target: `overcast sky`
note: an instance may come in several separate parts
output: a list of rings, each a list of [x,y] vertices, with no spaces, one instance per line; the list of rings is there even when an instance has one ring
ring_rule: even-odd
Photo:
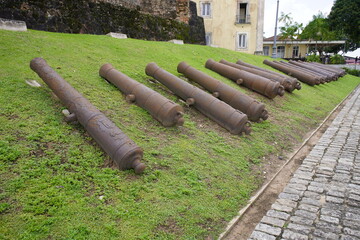
[[[334,2],[334,0],[279,0],[279,18],[282,12],[286,13],[291,13],[290,15],[295,22],[302,23],[305,27],[312,19],[313,15],[317,15],[319,11],[323,12],[327,16],[330,12]],[[276,10],[277,0],[265,0],[265,4],[264,27],[265,37],[270,37],[274,35],[275,25]],[[278,31],[279,34],[279,28]]]

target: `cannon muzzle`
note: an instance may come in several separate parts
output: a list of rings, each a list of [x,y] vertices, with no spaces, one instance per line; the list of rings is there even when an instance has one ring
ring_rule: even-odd
[[[136,173],[144,172],[145,166],[141,161],[143,155],[143,151],[111,121],[94,106],[59,75],[48,65],[44,59],[40,58],[36,58],[30,61],[30,68],[37,73],[52,90],[55,94],[64,104],[69,110],[73,117],[71,118],[76,118],[79,122],[111,158],[115,163],[119,169],[124,170],[133,168]]]
[[[143,108],[149,112],[154,118],[165,126],[183,125],[184,121],[183,115],[184,111],[181,106],[171,101],[155,91],[136,81],[117,70],[110,64],[105,64],[101,67],[99,72],[100,76],[112,83],[120,89],[126,96],[126,100],[129,102],[135,102],[139,106]]]
[[[149,63],[145,70],[146,74],[156,79],[185,101],[189,105],[193,106],[202,113],[210,118],[229,131],[233,134],[240,134],[243,132],[248,135],[251,130],[249,121],[246,115],[202,90],[184,81],[161,68],[155,63]]]
[[[224,83],[220,81],[215,79],[208,75],[190,66],[186,62],[182,62],[178,64],[177,71],[185,76],[189,79],[196,82],[207,90],[212,93],[213,96],[218,98],[225,102],[234,108],[239,110],[244,113],[248,116],[249,120],[257,122],[261,119],[266,120],[268,117],[268,113],[265,109],[265,105],[231,87]]]

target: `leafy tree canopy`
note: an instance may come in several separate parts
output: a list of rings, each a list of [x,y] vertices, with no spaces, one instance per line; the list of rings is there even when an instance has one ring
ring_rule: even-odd
[[[309,39],[321,41],[337,40],[341,39],[341,37],[337,32],[333,31],[330,30],[329,24],[327,19],[325,15],[321,12],[319,12],[318,15],[314,15],[312,21],[309,22],[305,27],[300,35],[300,39]]]
[[[345,37],[347,41],[347,45],[345,50],[354,50],[360,47],[360,0],[336,0],[332,8],[328,18],[330,29],[338,31],[342,33]]]

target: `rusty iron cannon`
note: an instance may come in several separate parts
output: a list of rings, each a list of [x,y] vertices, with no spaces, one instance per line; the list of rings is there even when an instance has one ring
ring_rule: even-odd
[[[288,81],[290,81],[293,89],[301,90],[301,84],[296,78],[286,75],[276,72],[266,69],[260,67],[247,63],[244,62],[240,60],[239,59],[236,63],[236,64],[252,68],[274,75],[280,78],[284,78]]]
[[[331,71],[331,69],[324,68],[320,67],[315,64],[311,63],[313,62],[308,62],[298,61],[297,62],[302,64],[302,65],[307,67],[310,68],[317,69],[317,71],[321,71],[331,75],[335,76],[336,80],[340,77],[342,76],[340,72],[335,71]],[[323,65],[322,63],[321,65]]]
[[[303,72],[297,69],[292,68],[288,68],[288,67],[283,65],[276,62],[270,61],[266,59],[263,62],[263,63],[276,69],[287,74],[295,77],[301,81],[308,84],[312,86],[320,84],[320,79],[314,76]]]
[[[308,64],[312,64],[318,67],[329,71],[334,72],[339,74],[339,77],[341,77],[345,75],[346,75],[346,71],[345,70],[334,67],[319,63],[315,62],[312,62]]]
[[[332,81],[337,80],[338,76],[338,75],[329,71],[313,66],[306,64],[305,63],[300,61],[296,61],[290,60],[289,63],[306,69],[316,72],[326,77],[328,81]]]
[[[171,101],[155,91],[136,81],[124,74],[117,70],[110,64],[104,64],[99,71],[99,75],[115,85],[126,95],[126,100],[129,102],[136,102],[136,104],[148,111],[155,119],[165,126],[183,125],[184,121],[183,116],[184,111],[181,106]]]
[[[226,64],[219,63],[211,59],[208,59],[205,65],[205,67],[218,73],[223,76],[228,78],[236,82],[237,84],[242,85],[263,95],[271,99],[277,96],[277,95],[282,96],[284,95],[284,87],[278,82],[274,82],[268,79],[233,67],[225,65]]]
[[[37,73],[52,90],[55,94],[64,104],[69,110],[70,114],[67,121],[72,121],[77,120],[96,141],[111,158],[120,170],[133,169],[137,173],[144,172],[145,166],[141,161],[143,154],[143,150],[139,147],[112,122],[85,98],[78,92],[49,66],[43,58],[34,58],[30,63],[31,69]]]
[[[303,68],[289,63],[284,61],[273,61],[279,64],[283,65],[291,69],[295,69],[308,74],[313,76],[319,79],[321,84],[326,83],[328,80],[325,76],[317,72],[312,71],[308,69]]]
[[[251,130],[250,123],[247,116],[243,113],[237,110],[220,100],[200,89],[171,74],[158,66],[156,63],[149,63],[146,67],[145,71],[147,75],[155,78],[156,79],[185,101],[188,105],[192,105],[202,113],[210,118],[229,131],[233,134],[242,134],[242,132],[249,134]]]
[[[265,105],[231,87],[224,83],[190,66],[186,62],[182,62],[178,64],[177,71],[185,76],[189,79],[196,82],[207,90],[212,93],[213,96],[217,97],[228,104],[234,108],[239,110],[247,115],[250,120],[255,122],[260,121],[260,119],[266,120],[268,117],[268,113],[265,109]]]
[[[239,69],[244,71],[249,72],[268,79],[275,82],[279,82],[287,91],[292,92],[295,88],[295,87],[289,79],[283,77],[279,77],[276,75],[258,70],[254,68],[252,68],[245,66],[229,62],[223,59],[222,58],[219,62],[226,65]]]

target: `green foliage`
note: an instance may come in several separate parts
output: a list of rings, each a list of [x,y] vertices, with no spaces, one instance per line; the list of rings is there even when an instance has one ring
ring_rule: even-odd
[[[343,69],[349,74],[355,76],[360,77],[360,69],[356,69],[348,68],[344,67]]]
[[[286,14],[283,12],[282,11],[281,16],[279,19],[279,22],[282,22],[286,25],[281,27],[280,26],[281,38],[282,39],[289,39],[293,40],[297,39],[301,32],[303,28],[303,24],[302,23],[300,24],[296,22],[293,22],[293,20],[291,16],[290,17],[290,13]]]
[[[338,40],[342,38],[339,34],[339,33],[335,31],[331,31],[330,29],[328,20],[322,12],[319,12],[318,15],[314,15],[312,21],[309,22],[305,27],[299,37],[301,39],[313,40],[318,41],[325,41]],[[325,50],[323,46],[319,45],[318,45],[316,49],[314,49],[315,53],[317,51],[321,53],[322,54],[324,50]],[[339,50],[339,47],[335,48],[331,48],[336,54]],[[326,50],[330,50],[328,47]]]
[[[360,0],[336,0],[334,4],[328,17],[330,29],[338,31],[345,36],[347,43],[344,50],[345,52],[354,50],[360,47]]]
[[[305,27],[303,31],[300,36],[301,39],[305,39],[322,41],[337,40],[337,38],[336,33],[330,30],[328,21],[322,12],[318,12],[320,13],[318,15],[314,15],[312,21],[309,22]]]
[[[254,92],[239,86],[202,66],[209,57],[218,60],[223,58],[233,62],[238,59],[269,69],[262,61],[267,57],[245,54],[223,49],[194,45],[177,45],[165,42],[157,42],[128,39],[116,39],[105,36],[78,34],[62,34],[37,31],[15,32],[0,30],[0,168],[0,232],[3,239],[202,239],[219,236],[227,224],[248,201],[253,192],[262,184],[261,166],[266,165],[271,156],[285,155],[301,142],[306,133],[315,128],[330,111],[350,92],[360,83],[360,78],[347,75],[337,81],[313,87],[304,84],[300,91],[270,100]],[[165,87],[144,74],[146,63],[155,62],[166,70],[178,76],[176,66],[182,60],[265,104],[270,116],[267,121],[252,124],[252,133],[248,136],[234,136],[192,108],[188,107]],[[108,166],[110,159],[79,124],[66,124],[60,111],[65,108],[60,101],[52,97],[50,88],[29,68],[29,61],[35,57],[43,57],[59,74],[109,118],[144,150],[143,162],[148,166],[142,175],[135,175],[133,171],[119,171]],[[98,74],[99,66],[108,62],[124,73],[153,89],[185,108],[185,126],[167,128],[163,127],[141,108],[127,103],[124,96],[119,90],[102,79]],[[43,85],[39,89],[26,85],[25,80],[35,80]]]
[[[311,55],[306,56],[306,61],[309,62],[321,62],[320,56],[315,54],[311,54]]]
[[[339,54],[336,54],[330,57],[330,63],[335,64],[344,64],[345,62],[345,60],[343,56]]]

